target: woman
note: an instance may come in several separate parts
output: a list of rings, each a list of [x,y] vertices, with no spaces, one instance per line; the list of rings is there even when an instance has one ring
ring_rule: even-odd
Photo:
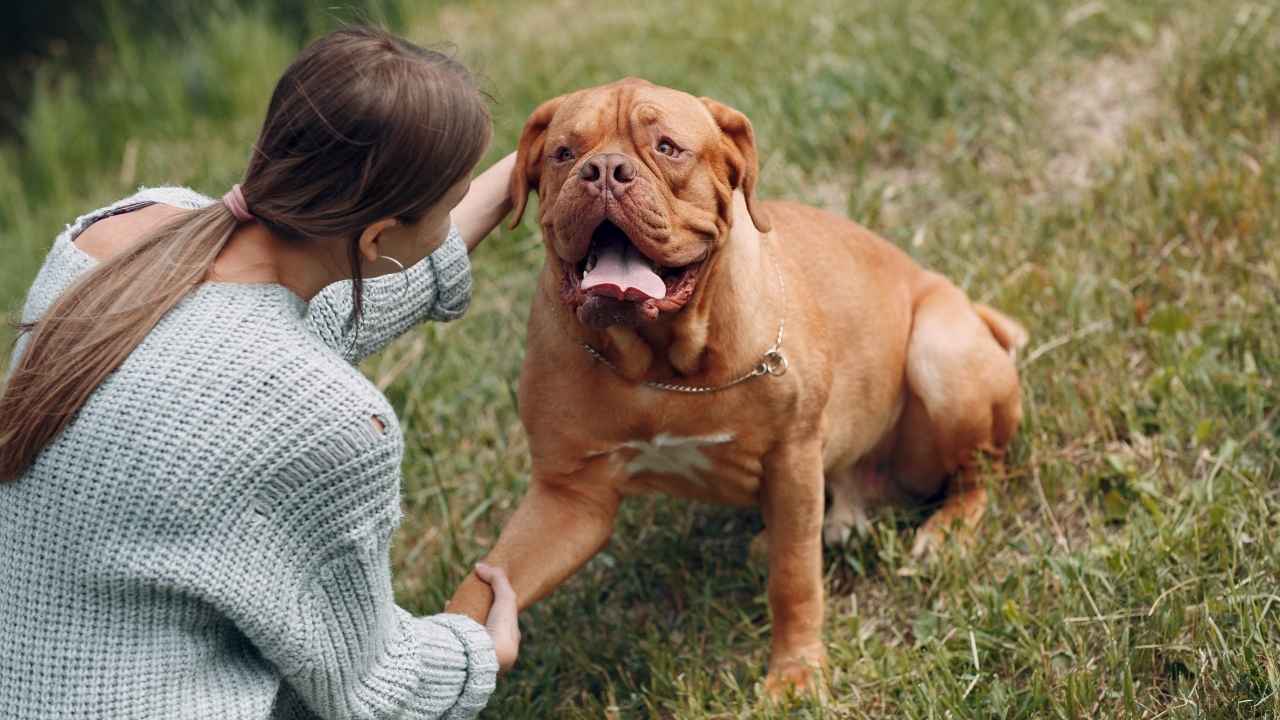
[[[514,596],[501,572],[478,566],[498,602],[486,628],[458,615],[413,616],[394,605],[387,548],[398,519],[402,435],[390,404],[352,365],[424,319],[451,320],[464,312],[470,297],[469,253],[506,213],[511,156],[467,184],[491,137],[484,100],[461,64],[377,30],[353,28],[328,35],[302,51],[277,84],[245,178],[219,203],[181,188],[154,188],[82,217],[58,237],[31,290],[9,380],[0,403],[0,718],[468,718],[487,703],[499,666],[513,663],[518,645]]]

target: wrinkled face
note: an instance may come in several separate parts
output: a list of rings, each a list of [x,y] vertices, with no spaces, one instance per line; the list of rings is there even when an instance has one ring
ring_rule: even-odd
[[[743,187],[757,225],[762,225],[752,204],[757,160],[750,125],[743,115],[716,102],[630,79],[556,98],[535,110],[522,135],[511,189],[519,218],[529,188],[539,190],[540,224],[561,278],[561,296],[585,325],[599,330],[615,324],[634,326],[680,310],[696,290],[704,264],[728,237],[733,188]]]

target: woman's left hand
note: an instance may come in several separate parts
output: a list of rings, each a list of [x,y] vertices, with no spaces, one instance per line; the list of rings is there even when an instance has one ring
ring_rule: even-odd
[[[481,563],[475,565],[475,575],[491,586],[494,596],[493,602],[486,623],[486,629],[492,638],[500,668],[504,672],[510,670],[517,658],[520,644],[517,597],[504,571],[500,568]]]

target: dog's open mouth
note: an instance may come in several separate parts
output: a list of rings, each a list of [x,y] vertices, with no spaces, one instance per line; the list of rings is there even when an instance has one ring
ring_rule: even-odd
[[[609,220],[604,220],[593,232],[587,256],[573,266],[565,262],[565,300],[576,307],[579,320],[590,327],[601,329],[614,325],[634,326],[657,318],[660,312],[671,312],[683,307],[691,295],[702,263],[698,262],[679,267],[664,267],[643,254],[620,228]]]

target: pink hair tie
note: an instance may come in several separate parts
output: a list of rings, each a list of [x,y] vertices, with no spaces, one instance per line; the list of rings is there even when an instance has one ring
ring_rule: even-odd
[[[227,207],[238,222],[244,223],[255,218],[249,211],[241,189],[240,184],[236,184],[223,196],[222,201]]]

